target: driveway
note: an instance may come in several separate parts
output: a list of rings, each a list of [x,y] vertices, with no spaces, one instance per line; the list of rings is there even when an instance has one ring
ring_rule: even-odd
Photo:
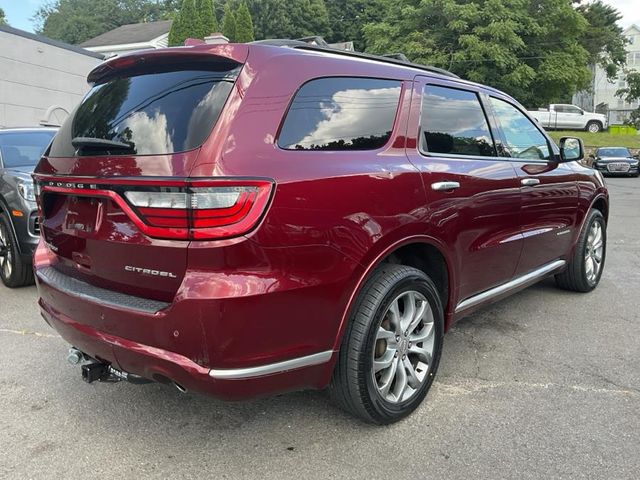
[[[183,394],[163,385],[83,384],[79,369],[65,363],[67,345],[39,318],[34,287],[12,291],[0,286],[0,478],[146,478],[374,479],[436,478],[459,479],[482,478],[638,478],[640,468],[640,222],[640,179],[608,179],[612,197],[607,263],[601,285],[594,293],[583,295],[559,291],[550,279],[459,322],[447,335],[439,373],[426,402],[409,419],[385,428],[366,426],[331,406],[323,392],[302,392],[242,403],[226,403],[192,394]]]

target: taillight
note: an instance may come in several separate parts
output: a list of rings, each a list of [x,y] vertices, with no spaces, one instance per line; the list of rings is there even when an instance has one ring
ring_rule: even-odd
[[[37,178],[38,189],[42,188],[42,198],[46,198],[49,192],[67,195],[108,198],[121,208],[144,234],[154,238],[194,240],[221,239],[243,235],[255,228],[264,213],[270,199],[273,182],[269,180],[251,179],[179,180],[136,179],[122,178],[102,179],[95,183],[65,181]]]
[[[193,183],[193,186],[183,188],[177,187],[167,187],[164,192],[162,188],[149,191],[138,188],[124,192],[125,197],[145,223],[152,227],[168,227],[169,238],[209,239],[226,238],[241,235],[251,230],[259,220],[267,204],[271,189],[271,182],[263,181],[250,181],[232,185],[227,182],[213,182]]]

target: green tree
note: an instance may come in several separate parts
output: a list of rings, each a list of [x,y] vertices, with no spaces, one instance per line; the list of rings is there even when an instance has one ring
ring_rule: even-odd
[[[249,0],[247,6],[251,14],[254,27],[254,34],[256,39],[277,38],[284,38],[291,29],[290,25],[291,21],[288,13],[287,4],[287,0]]]
[[[613,80],[626,62],[626,40],[622,34],[623,30],[617,23],[623,17],[614,7],[604,4],[601,0],[579,6],[578,10],[588,22],[588,27],[583,34],[580,40],[581,45],[590,53],[589,62],[594,65],[600,65],[607,73],[608,79]]]
[[[361,51],[365,49],[366,45],[363,32],[363,27],[368,24],[380,22],[384,17],[387,8],[390,3],[386,0],[325,0],[332,32],[327,40],[332,42],[353,41],[356,49]]]
[[[627,69],[624,73],[626,80],[626,87],[618,90],[615,95],[619,97],[631,105],[636,102],[640,102],[640,73],[639,71]],[[625,122],[632,125],[639,129],[640,129],[640,105],[630,115],[629,121]]]
[[[4,10],[1,7],[0,9],[0,25],[8,25],[8,23],[6,20],[6,18]]]
[[[48,37],[74,44],[81,43],[100,34],[125,24],[156,21],[168,18],[175,12],[178,0],[99,0],[52,0],[38,9],[33,18],[36,25],[36,31]]]
[[[197,0],[197,6],[201,27],[201,33],[200,38],[203,38],[219,30],[217,19],[215,15],[213,0]]]
[[[183,44],[184,38],[181,42],[182,32],[183,31],[182,24],[182,18],[179,12],[174,15],[168,37],[168,46],[178,46]]]
[[[469,3],[452,0],[398,0],[386,11],[383,21],[364,26],[364,34],[368,50],[374,53],[403,52],[413,61],[446,68],[470,80],[485,83],[508,92],[528,106],[539,106],[566,98],[576,91],[588,88],[591,76],[588,66],[590,54],[581,43],[589,24],[583,15],[574,8],[570,0],[538,0],[534,2],[515,0],[477,0]]]
[[[289,0],[287,4],[289,19],[287,26],[288,30],[282,30],[282,38],[298,38],[308,36],[317,35],[328,37],[331,33],[331,29],[329,23],[329,15],[324,0]]]
[[[222,33],[232,42],[236,42],[236,21],[235,16],[232,10],[230,3],[226,3],[224,9],[224,13],[222,21]]]
[[[183,0],[179,11],[172,24],[169,34],[168,42],[170,46],[183,45],[186,38],[201,38],[202,25],[196,7],[196,0]]]
[[[254,41],[254,29],[250,12],[245,2],[242,2],[235,15],[236,21],[236,36],[235,41],[241,43],[245,43]]]

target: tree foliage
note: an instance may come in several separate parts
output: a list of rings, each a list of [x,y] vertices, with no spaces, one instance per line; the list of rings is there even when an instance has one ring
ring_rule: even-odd
[[[327,41],[334,42],[353,41],[356,49],[361,51],[366,48],[366,44],[363,32],[363,27],[368,24],[380,22],[384,17],[389,4],[388,0],[325,0],[328,12],[332,33],[327,37]]]
[[[224,12],[222,22],[222,31],[223,35],[227,37],[231,42],[236,42],[236,19],[230,3],[226,3],[224,8]]]
[[[254,29],[250,12],[245,2],[242,2],[239,7],[236,13],[236,42],[243,43],[254,41]]]
[[[403,52],[413,61],[430,64],[448,69],[470,80],[485,83],[508,92],[529,106],[539,106],[569,97],[574,92],[588,87],[591,76],[588,66],[590,55],[581,42],[589,23],[580,12],[574,8],[570,0],[485,0],[467,1],[445,0],[398,0],[393,7],[388,9],[382,22],[364,26],[367,49],[375,53]]]
[[[626,87],[618,90],[615,95],[619,97],[629,104],[640,101],[640,72],[635,70],[625,70],[626,82]],[[640,105],[635,110],[631,112],[629,119],[626,123],[633,125],[638,129],[640,129]]]
[[[600,65],[606,72],[611,81],[617,76],[619,70],[626,63],[626,40],[622,34],[623,30],[617,23],[623,16],[613,7],[604,3],[600,0],[578,6],[578,10],[584,17],[588,23],[588,27],[584,32],[580,40],[581,44],[589,53],[589,62],[594,65]]]
[[[173,21],[169,34],[168,42],[169,46],[183,45],[186,38],[202,38],[201,33],[203,29],[199,13],[196,6],[196,0],[182,0],[181,8]]]
[[[73,44],[77,44],[120,26],[133,23],[155,21],[168,18],[177,9],[178,0],[51,0],[37,10],[33,18],[36,24],[36,31],[46,36]]]
[[[211,34],[220,31],[214,9],[214,4],[213,0],[198,0],[197,7],[201,28],[199,38],[203,38]]]
[[[6,18],[4,10],[1,7],[0,9],[0,25],[7,25],[8,23],[6,20]]]

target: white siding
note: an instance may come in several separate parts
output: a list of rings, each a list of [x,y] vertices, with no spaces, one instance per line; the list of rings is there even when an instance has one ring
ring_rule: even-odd
[[[0,30],[0,126],[35,126],[46,120],[47,111],[54,107],[59,107],[70,113],[87,90],[86,76],[101,60],[93,57]],[[54,117],[60,118],[60,109]]]

